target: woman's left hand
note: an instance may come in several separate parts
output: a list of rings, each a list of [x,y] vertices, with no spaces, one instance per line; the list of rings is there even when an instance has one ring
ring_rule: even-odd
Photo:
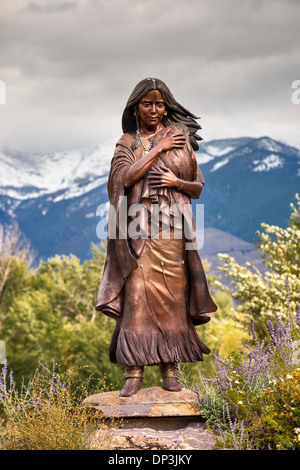
[[[168,187],[176,187],[178,184],[178,179],[172,171],[168,168],[161,168],[159,172],[157,169],[151,169],[149,172],[149,177],[150,183],[153,188]]]

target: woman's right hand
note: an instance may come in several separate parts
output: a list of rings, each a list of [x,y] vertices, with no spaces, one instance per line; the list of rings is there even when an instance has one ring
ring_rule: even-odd
[[[183,133],[179,131],[175,133],[170,129],[169,128],[164,136],[163,136],[158,145],[159,148],[161,153],[176,148],[183,148],[186,142],[186,138],[184,134]]]

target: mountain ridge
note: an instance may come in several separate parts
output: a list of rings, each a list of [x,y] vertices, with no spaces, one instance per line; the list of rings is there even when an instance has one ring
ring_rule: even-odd
[[[10,154],[0,150],[0,222],[8,224],[15,220],[26,237],[30,240],[40,259],[44,259],[57,253],[64,254],[73,253],[85,260],[91,253],[90,244],[100,242],[96,235],[97,217],[97,208],[108,203],[107,180],[110,164],[114,149],[114,143],[110,142],[105,145],[92,146],[83,150],[73,150],[69,152],[57,152],[51,155],[32,155],[10,151]],[[217,139],[200,143],[200,150],[195,153],[206,183],[199,201],[192,200],[194,211],[197,204],[203,204],[205,228],[219,230],[219,235],[227,233],[247,243],[251,243],[262,222],[285,226],[290,213],[290,205],[300,185],[300,150],[266,136],[258,137],[240,137],[229,139]]]

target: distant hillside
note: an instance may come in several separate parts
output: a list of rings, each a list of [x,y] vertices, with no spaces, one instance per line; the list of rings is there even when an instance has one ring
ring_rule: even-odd
[[[211,265],[209,273],[221,276],[224,283],[227,284],[231,281],[226,280],[223,273],[217,269],[222,265],[218,257],[218,253],[225,253],[234,258],[235,258],[238,263],[243,266],[248,262],[252,263],[257,268],[262,272],[264,272],[265,268],[253,243],[246,242],[230,234],[214,228],[206,228],[204,235],[204,245],[199,251],[202,260],[207,260]]]

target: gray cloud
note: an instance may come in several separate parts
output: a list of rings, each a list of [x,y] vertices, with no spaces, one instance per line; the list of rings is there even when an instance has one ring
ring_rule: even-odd
[[[200,116],[204,139],[244,135],[262,135],[267,133],[272,137],[300,146],[298,134],[300,106],[291,104],[291,82],[299,78],[300,34],[298,25],[300,1],[252,0],[245,2],[238,0],[150,0],[87,0],[67,1],[15,0],[6,4],[1,13],[1,54],[0,77],[7,84],[7,104],[0,108],[3,123],[0,144],[30,150],[44,151],[75,147],[105,141],[121,133],[120,116],[129,94],[138,81],[147,76],[158,76],[168,84],[178,100]]]

